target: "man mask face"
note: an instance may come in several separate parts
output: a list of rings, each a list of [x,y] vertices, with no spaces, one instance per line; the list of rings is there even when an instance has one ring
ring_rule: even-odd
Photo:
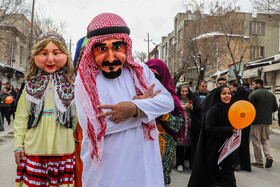
[[[107,78],[112,79],[116,78],[120,76],[122,72],[122,67],[126,60],[126,44],[122,39],[110,38],[98,43],[96,43],[93,47],[93,51],[96,63],[100,68],[102,70],[102,74]]]

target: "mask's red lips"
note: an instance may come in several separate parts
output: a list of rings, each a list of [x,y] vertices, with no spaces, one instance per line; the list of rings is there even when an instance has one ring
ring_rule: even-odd
[[[48,69],[53,69],[55,66],[55,64],[51,65],[46,65]]]

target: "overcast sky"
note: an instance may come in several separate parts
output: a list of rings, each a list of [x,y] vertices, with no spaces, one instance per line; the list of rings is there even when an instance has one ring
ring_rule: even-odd
[[[133,51],[140,51],[147,52],[147,43],[143,40],[147,38],[147,33],[150,33],[150,39],[156,44],[160,44],[162,36],[166,36],[173,30],[174,18],[178,12],[185,12],[185,9],[181,0],[36,0],[35,7],[35,11],[42,10],[43,9],[45,13],[51,16],[58,21],[65,21],[66,27],[64,37],[68,42],[72,39],[72,49],[75,49],[77,41],[86,34],[87,26],[96,15],[105,12],[111,12],[120,15],[126,22],[131,31],[130,37],[131,36],[133,43]],[[249,0],[237,0],[239,5],[241,6],[242,11],[252,12]],[[150,43],[150,50],[154,49],[154,44]],[[33,0],[27,0],[30,4]]]

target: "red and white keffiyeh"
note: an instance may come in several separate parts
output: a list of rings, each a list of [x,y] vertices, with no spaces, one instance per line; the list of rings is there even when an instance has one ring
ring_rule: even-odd
[[[95,43],[101,42],[107,39],[112,38],[123,39],[127,46],[126,56],[127,60],[124,65],[128,68],[133,79],[137,95],[140,95],[146,92],[149,85],[148,81],[143,71],[143,67],[135,61],[132,55],[132,42],[127,33],[118,33],[122,30],[115,27],[126,28],[129,30],[123,19],[118,15],[111,13],[104,13],[97,16],[92,20],[87,29],[88,33],[91,31],[98,31],[106,29],[105,34],[89,37],[78,70],[81,82],[76,82],[76,84],[83,84],[78,86],[80,88],[76,90],[76,97],[80,102],[87,116],[87,134],[90,140],[91,144],[89,148],[91,153],[90,155],[92,159],[94,169],[97,169],[102,157],[105,132],[106,128],[106,123],[105,118],[97,118],[96,115],[102,113],[102,110],[96,108],[100,103],[98,92],[96,85],[96,78],[99,73],[99,68],[95,61],[94,55],[92,49]],[[143,124],[145,138],[151,140],[155,140],[157,135],[155,124],[150,123],[148,124]],[[117,33],[113,32],[117,30]]]

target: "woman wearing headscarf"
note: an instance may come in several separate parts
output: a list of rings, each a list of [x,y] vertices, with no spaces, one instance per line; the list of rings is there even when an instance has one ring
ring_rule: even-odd
[[[14,91],[14,86],[12,85],[11,84],[9,89],[10,89],[9,93],[12,95],[13,99],[13,100],[10,106],[10,115],[12,115],[14,120],[15,118],[16,104],[16,100],[17,94],[15,90]]]
[[[241,142],[240,146],[237,150],[233,152],[234,158],[234,170],[236,171],[240,170],[251,171],[250,149],[249,146],[250,128],[250,124],[249,126],[243,129],[242,128],[241,138]],[[242,86],[239,86],[237,90],[233,96],[233,102],[239,101],[240,100],[244,100],[248,101],[249,92]]]
[[[156,120],[157,127],[160,133],[159,135],[159,139],[164,176],[165,185],[170,184],[171,180],[169,175],[171,171],[172,167],[172,162],[175,144],[175,141],[185,141],[185,127],[185,123],[184,110],[181,105],[178,96],[176,95],[175,88],[171,75],[165,63],[158,59],[153,59],[146,62],[148,66],[154,73],[156,77],[169,92],[173,97],[175,109],[169,113],[159,117]]]
[[[206,117],[201,130],[198,146],[196,152],[193,168],[192,174],[189,181],[188,187],[198,187],[202,186],[213,187],[218,185],[222,187],[236,187],[236,182],[234,174],[233,165],[232,155],[227,156],[219,165],[217,164],[221,149],[227,139],[231,137],[236,130],[231,125],[228,118],[228,112],[230,107],[232,103],[232,97],[231,92],[229,86],[224,85],[217,88],[213,96],[212,105],[206,114]]]
[[[183,170],[183,168],[184,164],[187,168],[187,165],[183,163],[185,162],[183,161],[189,162],[190,158],[190,154],[191,144],[190,138],[191,118],[191,113],[193,109],[193,105],[192,103],[193,99],[192,96],[193,96],[191,91],[187,85],[185,84],[181,84],[183,85],[180,85],[177,91],[177,94],[180,100],[180,102],[184,110],[186,118],[185,125],[186,131],[185,135],[186,139],[186,142],[178,143],[176,147],[176,157],[177,171],[182,172]]]

